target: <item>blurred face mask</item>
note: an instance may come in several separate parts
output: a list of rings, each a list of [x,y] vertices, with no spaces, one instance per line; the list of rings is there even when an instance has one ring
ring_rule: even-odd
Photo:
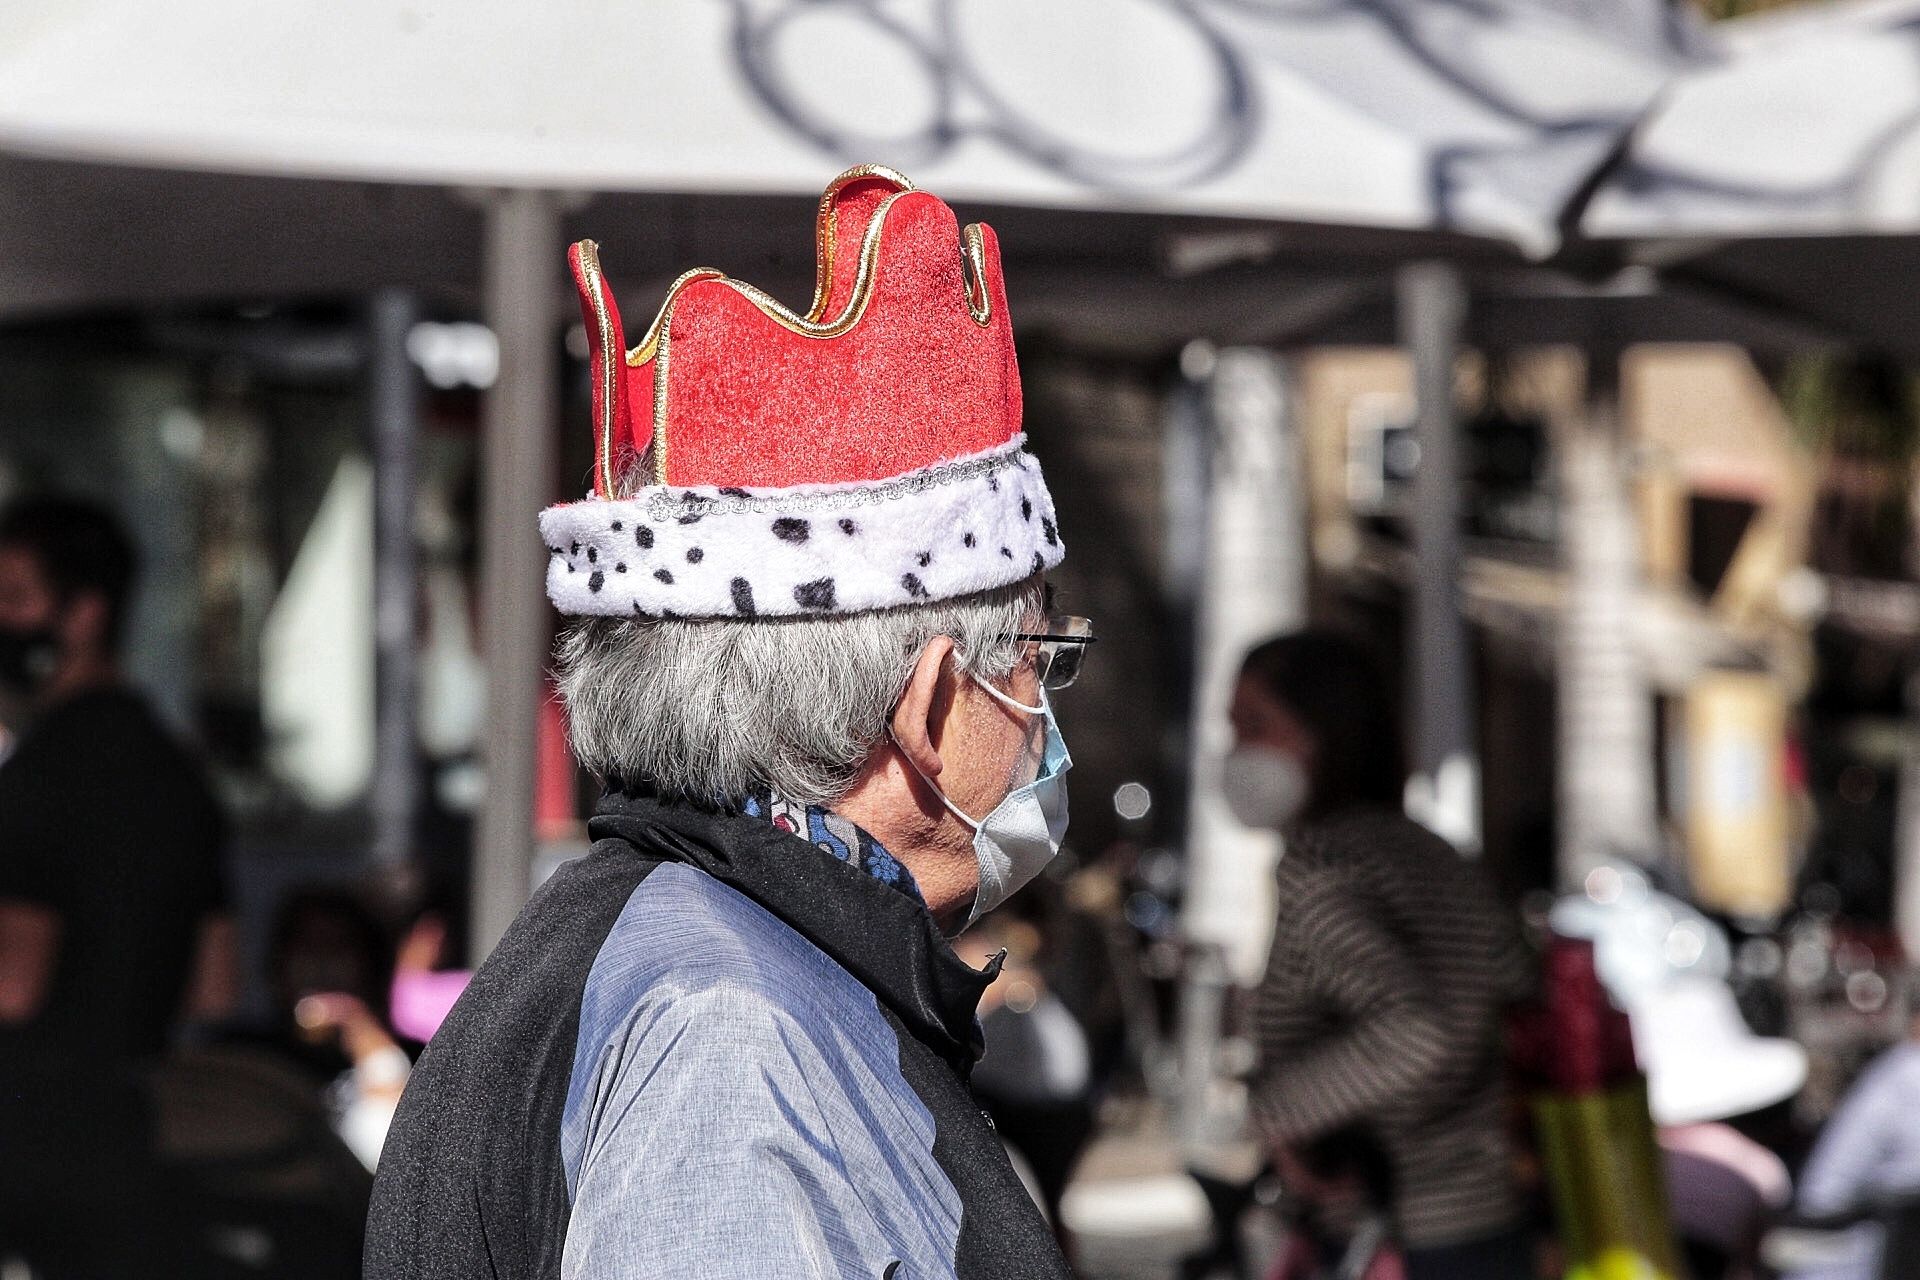
[[[32,628],[0,627],[0,685],[17,696],[33,697],[42,691],[57,669],[60,657],[59,637],[51,626]]]
[[[964,928],[970,926],[1027,884],[1058,854],[1068,823],[1068,803],[1064,777],[1071,767],[1071,759],[1043,689],[1040,706],[1021,703],[975,676],[975,682],[992,697],[1011,708],[1044,718],[1044,735],[1037,775],[1033,780],[1010,790],[993,810],[978,821],[961,810],[922,772],[921,778],[954,816],[974,831],[973,845],[978,869],[977,894]]]
[[[1220,782],[1223,797],[1234,817],[1245,826],[1258,829],[1278,829],[1298,816],[1307,799],[1308,781],[1304,768],[1291,753],[1267,745],[1251,744],[1236,747],[1223,759]]]

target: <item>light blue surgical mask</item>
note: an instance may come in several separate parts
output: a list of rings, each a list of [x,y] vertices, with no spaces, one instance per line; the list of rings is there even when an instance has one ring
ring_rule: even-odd
[[[1024,704],[975,676],[980,687],[1007,707],[1044,718],[1044,737],[1037,777],[1012,789],[986,817],[976,820],[957,807],[925,774],[920,775],[951,813],[974,831],[973,844],[978,870],[978,889],[964,929],[988,913],[1033,879],[1059,852],[1069,820],[1065,774],[1071,769],[1071,758],[1043,689],[1039,706]]]

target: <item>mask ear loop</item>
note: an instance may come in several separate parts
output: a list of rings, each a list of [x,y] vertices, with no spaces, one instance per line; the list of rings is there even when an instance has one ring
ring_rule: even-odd
[[[1008,707],[1033,715],[1045,715],[1047,708],[1044,699],[1044,689],[1042,694],[1043,702],[1037,705],[1030,705],[1020,702],[977,676],[968,673],[977,685],[995,699]]]
[[[913,758],[899,743],[889,727],[889,736],[894,738],[897,747],[913,771],[955,817],[972,830],[978,832],[981,824],[958,808],[946,795],[943,790],[924,773]]]
[[[953,803],[939,786],[927,777],[910,755],[903,749],[889,726],[888,732],[914,772],[952,814],[972,830],[978,832],[981,826],[980,821],[973,819]],[[1030,705],[1020,702],[969,671],[968,676],[982,689],[1002,704],[1030,715],[1045,715],[1048,709],[1044,701],[1039,705]]]

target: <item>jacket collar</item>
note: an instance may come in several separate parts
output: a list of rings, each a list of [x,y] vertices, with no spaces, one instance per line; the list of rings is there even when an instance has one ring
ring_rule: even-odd
[[[592,839],[622,839],[644,856],[688,864],[745,894],[795,929],[870,989],[918,1038],[966,1074],[985,1048],[976,1015],[978,1000],[1000,971],[999,958],[981,972],[968,965],[954,951],[923,904],[798,837],[760,819],[617,792],[604,797],[587,828]]]

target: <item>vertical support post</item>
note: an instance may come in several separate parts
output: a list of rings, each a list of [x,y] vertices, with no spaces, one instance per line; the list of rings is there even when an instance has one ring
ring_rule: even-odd
[[[1229,986],[1257,981],[1271,937],[1273,910],[1270,873],[1278,842],[1272,833],[1247,830],[1232,817],[1221,794],[1218,770],[1232,740],[1227,714],[1241,659],[1252,645],[1305,622],[1306,524],[1296,438],[1289,421],[1284,363],[1270,352],[1236,348],[1189,361],[1188,376],[1203,383],[1211,443],[1207,484],[1205,559],[1199,598],[1192,730],[1193,770],[1187,833],[1187,879],[1181,927],[1191,949],[1180,1005],[1179,1077],[1182,1090],[1176,1120],[1181,1139],[1191,1146],[1203,1141],[1212,1114],[1222,1010]]]
[[[1595,867],[1614,857],[1646,862],[1659,855],[1652,702],[1633,640],[1632,616],[1641,578],[1634,504],[1630,500],[1628,450],[1621,410],[1619,350],[1600,346],[1588,353],[1584,410],[1558,434],[1558,453],[1566,595],[1558,649],[1559,785],[1559,878],[1562,890],[1578,889]]]
[[[417,300],[408,292],[388,288],[372,298],[367,324],[370,349],[368,395],[374,494],[375,763],[371,800],[374,863],[392,869],[409,860],[419,789],[419,771],[415,740],[415,709],[417,704],[416,565],[413,513],[417,491],[420,388],[406,344],[419,315]]]
[[[535,515],[551,499],[557,440],[559,295],[554,274],[561,260],[560,207],[552,193],[529,190],[491,192],[486,204],[484,317],[499,341],[499,376],[486,398],[483,412],[480,600],[487,675],[487,713],[483,755],[486,784],[475,835],[470,933],[475,964],[491,950],[530,894],[534,856],[534,794],[538,706],[551,629],[542,589],[543,550],[534,528]]]
[[[1909,956],[1920,955],[1920,672],[1910,673],[1905,682],[1906,733],[1897,785],[1894,845],[1894,928]]]
[[[1462,601],[1462,494],[1461,435],[1455,404],[1454,373],[1467,311],[1467,290],[1458,268],[1432,261],[1403,267],[1396,286],[1401,340],[1412,359],[1419,458],[1414,480],[1410,527],[1414,576],[1411,586],[1409,714],[1412,776],[1408,785],[1409,813],[1467,853],[1480,848],[1479,769],[1475,737],[1473,656]]]

